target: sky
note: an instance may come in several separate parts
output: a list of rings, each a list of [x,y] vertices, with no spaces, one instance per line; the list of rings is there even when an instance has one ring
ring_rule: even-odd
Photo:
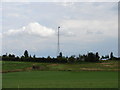
[[[118,56],[118,3],[116,2],[3,2],[1,7],[0,8],[0,12],[2,9],[2,14],[1,18],[0,23],[2,23],[2,26],[0,26],[0,42],[2,42],[2,54],[9,53],[14,54],[19,56],[23,55],[24,50],[28,50],[28,52],[32,55],[36,54],[35,55],[39,57],[45,57],[50,56],[55,57],[57,54],[57,30],[59,25],[60,27],[60,51],[63,52],[63,55],[66,56],[83,54],[87,54],[89,52],[95,52],[93,53],[99,52],[100,55],[107,55],[111,53],[109,52],[113,52],[115,56]]]

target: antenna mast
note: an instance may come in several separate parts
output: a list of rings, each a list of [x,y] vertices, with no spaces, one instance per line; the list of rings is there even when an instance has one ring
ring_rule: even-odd
[[[60,45],[59,40],[60,42],[59,37],[59,32],[60,26],[58,26],[58,42],[57,47],[58,45],[57,50],[57,56],[59,56],[60,50]]]

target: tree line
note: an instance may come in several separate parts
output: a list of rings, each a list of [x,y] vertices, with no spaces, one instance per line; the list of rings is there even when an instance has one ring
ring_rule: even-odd
[[[89,53],[77,56],[73,55],[69,56],[70,57],[66,56],[63,56],[61,51],[58,56],[56,58],[52,57],[49,56],[45,58],[46,57],[36,57],[34,54],[33,56],[29,55],[28,51],[26,50],[25,50],[23,55],[20,57],[16,56],[13,54],[8,54],[2,55],[2,60],[5,61],[18,61],[33,62],[37,62],[52,63],[72,63],[87,62],[99,62],[101,60],[119,60],[120,58],[114,57],[113,52],[110,53],[110,55],[101,56],[101,58],[98,52],[94,53],[93,52],[89,52]]]

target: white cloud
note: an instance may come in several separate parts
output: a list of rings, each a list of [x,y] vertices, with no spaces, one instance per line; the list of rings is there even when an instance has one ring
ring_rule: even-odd
[[[34,23],[30,23],[26,26],[21,27],[23,28],[17,29],[11,29],[3,33],[4,36],[18,36],[18,35],[22,36],[20,35],[25,36],[29,36],[27,35],[33,36],[48,37],[55,36],[57,33],[57,31],[53,30],[55,29],[49,28],[47,27],[42,25],[37,22],[32,22]],[[74,32],[61,30],[60,33],[60,35],[65,36],[72,36],[75,34],[73,33]]]
[[[36,22],[34,22],[29,24],[26,26],[21,27],[23,28],[17,29],[11,29],[6,32],[4,32],[4,35],[10,36],[19,35],[32,35],[44,37],[48,37],[54,35],[55,34],[55,30],[52,29],[47,27],[43,26],[40,24]]]
[[[117,29],[118,27],[117,20],[107,20],[109,21],[99,20],[100,21],[96,20],[64,20],[61,22],[61,26],[65,28],[64,29],[70,32],[75,33],[75,35],[78,37],[74,39],[79,40],[85,40],[82,42],[100,42],[107,38],[117,38],[118,33],[118,29]]]

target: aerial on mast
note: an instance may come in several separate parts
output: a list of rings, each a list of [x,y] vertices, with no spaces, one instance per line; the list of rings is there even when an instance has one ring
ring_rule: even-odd
[[[59,56],[60,50],[60,43],[59,40],[60,42],[59,37],[59,32],[60,26],[58,26],[58,38],[57,49],[57,56]]]

